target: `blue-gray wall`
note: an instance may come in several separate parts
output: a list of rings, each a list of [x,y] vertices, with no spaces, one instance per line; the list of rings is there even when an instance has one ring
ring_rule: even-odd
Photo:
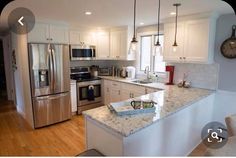
[[[228,15],[224,15],[220,16],[217,22],[216,34],[215,53],[215,62],[219,64],[220,66],[219,74],[218,87],[220,90],[233,91],[235,91],[236,93],[236,59],[229,59],[225,58],[221,55],[220,48],[220,47],[224,40],[230,37],[232,33],[232,25],[236,25],[236,16],[233,14],[226,14]]]

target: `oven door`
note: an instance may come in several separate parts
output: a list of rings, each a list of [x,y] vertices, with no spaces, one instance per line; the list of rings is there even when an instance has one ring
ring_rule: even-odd
[[[95,47],[91,46],[71,46],[70,48],[70,52],[71,60],[90,60],[96,57],[95,54]]]
[[[85,84],[77,86],[78,88],[77,94],[78,102],[78,106],[82,106],[95,103],[100,102],[102,101],[101,90],[101,84],[99,83],[92,83],[92,85],[90,81],[90,84]],[[88,97],[88,90],[90,85],[91,87],[91,84],[94,88],[94,100],[89,100]]]

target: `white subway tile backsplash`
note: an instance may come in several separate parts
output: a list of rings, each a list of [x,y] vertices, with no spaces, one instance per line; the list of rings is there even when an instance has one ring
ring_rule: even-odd
[[[203,88],[215,90],[218,88],[218,81],[219,69],[219,65],[217,64],[189,64],[183,63],[185,64],[174,64],[175,66],[175,70],[174,81],[176,84],[180,81],[178,80],[182,80],[183,78],[184,73],[187,73],[188,77],[187,76],[187,81],[190,81],[193,88],[194,87]]]

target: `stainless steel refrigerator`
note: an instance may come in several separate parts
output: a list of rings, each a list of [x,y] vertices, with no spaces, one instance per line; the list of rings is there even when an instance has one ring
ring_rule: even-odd
[[[48,44],[32,43],[28,43],[29,55],[29,66],[31,86],[31,91],[32,101],[34,120],[34,127],[37,128],[49,125],[63,121],[71,118],[70,88],[69,49],[69,45],[59,44]]]

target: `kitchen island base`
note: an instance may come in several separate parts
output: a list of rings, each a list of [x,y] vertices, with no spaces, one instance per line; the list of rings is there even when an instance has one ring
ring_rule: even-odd
[[[185,156],[189,155],[194,148],[201,142],[201,130],[207,123],[212,121],[212,114],[214,102],[214,98],[215,94],[214,93],[176,112],[170,114],[170,115],[159,120],[149,126],[142,129],[132,134],[125,136],[117,132],[89,117],[85,115],[86,127],[86,139],[87,149],[96,149],[102,153],[107,156]]]

